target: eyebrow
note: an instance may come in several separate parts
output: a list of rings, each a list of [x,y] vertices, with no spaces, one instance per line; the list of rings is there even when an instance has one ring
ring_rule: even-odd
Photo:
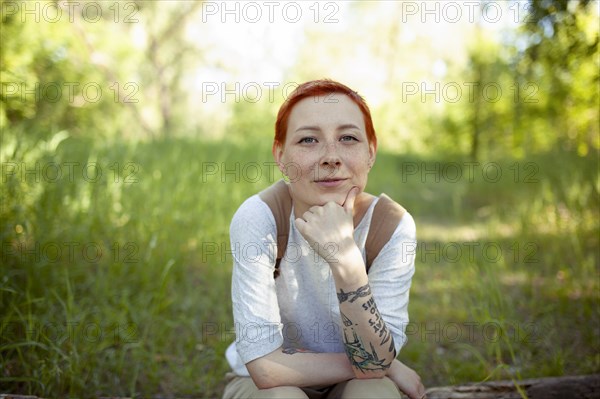
[[[321,131],[321,129],[317,126],[302,126],[297,129],[293,132],[295,133],[303,131]],[[339,126],[338,126],[336,130],[339,131],[350,129],[361,130],[356,125],[349,123],[345,124],[343,124]]]

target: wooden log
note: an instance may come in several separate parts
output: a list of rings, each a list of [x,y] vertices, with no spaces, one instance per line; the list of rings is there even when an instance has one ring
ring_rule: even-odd
[[[516,384],[520,387],[528,399],[600,399],[600,374],[593,375],[552,377],[522,380],[517,382],[509,381],[496,381],[441,387],[435,387],[427,389],[427,399],[521,399],[525,397],[520,394]],[[0,394],[0,399],[43,399],[35,396],[7,394]],[[102,397],[99,399],[130,399],[128,398]]]
[[[427,389],[427,399],[433,399],[514,399],[522,399],[523,397],[517,388],[517,384],[528,399],[600,399],[600,373],[595,375],[552,377],[522,380],[515,383],[511,381],[496,381],[444,387],[436,387]]]

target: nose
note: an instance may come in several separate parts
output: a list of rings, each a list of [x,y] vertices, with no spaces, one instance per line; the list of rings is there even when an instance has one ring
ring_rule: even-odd
[[[341,159],[338,153],[338,149],[336,143],[330,143],[325,146],[323,155],[321,159],[321,166],[332,168],[338,168],[341,164]]]

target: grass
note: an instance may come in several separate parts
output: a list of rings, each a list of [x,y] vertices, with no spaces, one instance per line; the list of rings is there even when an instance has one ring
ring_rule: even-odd
[[[231,258],[228,231],[230,218],[243,200],[281,176],[272,167],[268,142],[250,146],[179,139],[137,143],[102,142],[58,135],[47,143],[5,141],[2,151],[1,216],[2,261],[0,280],[0,392],[79,398],[105,395],[143,397],[220,397],[224,375],[229,370],[223,354],[233,337],[230,297]],[[386,193],[404,205],[415,217],[418,233],[417,270],[411,291],[409,341],[398,356],[420,373],[427,386],[496,379],[513,379],[600,372],[599,253],[599,184],[597,158],[558,152],[533,156],[525,160],[503,159],[470,164],[465,160],[379,154],[366,191]]]

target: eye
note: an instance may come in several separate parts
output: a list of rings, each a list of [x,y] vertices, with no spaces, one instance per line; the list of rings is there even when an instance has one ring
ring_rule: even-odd
[[[306,143],[308,144],[317,142],[315,141],[317,140],[313,137],[304,137],[298,142],[301,143]]]
[[[342,141],[358,141],[358,139],[356,137],[348,135],[346,135],[341,138]]]

